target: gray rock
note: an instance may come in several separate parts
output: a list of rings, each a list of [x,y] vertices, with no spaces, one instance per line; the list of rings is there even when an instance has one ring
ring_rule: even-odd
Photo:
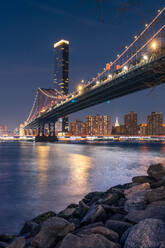
[[[146,194],[146,197],[149,202],[164,200],[165,200],[165,186],[161,186],[161,187],[154,189],[153,189]]]
[[[109,219],[114,220],[125,221],[125,216],[126,215],[117,213],[111,216],[110,217]]]
[[[99,200],[99,203],[107,205],[105,204],[110,205],[114,204],[118,201],[119,197],[117,193],[108,193],[104,198]]]
[[[163,177],[164,175],[165,177],[165,167],[164,165],[159,163],[160,164],[155,164],[150,166],[147,171],[148,175],[153,178],[157,180],[161,180]]]
[[[147,191],[141,191],[133,194],[132,195],[129,199],[128,197],[128,199],[125,203],[124,207],[125,211],[130,212],[128,211],[136,210],[140,210],[145,209],[145,208],[147,205],[147,199],[146,197]]]
[[[104,193],[102,192],[91,192],[89,193],[85,196],[83,200],[86,204],[90,206],[94,203],[98,201],[98,200],[104,196]]]
[[[100,205],[92,205],[86,214],[83,218],[80,223],[81,224],[91,223],[99,221],[104,221],[106,217],[106,214],[104,208]]]
[[[20,238],[16,238],[8,247],[9,248],[24,248],[26,243],[24,238],[22,237],[18,237]]]
[[[153,219],[145,219],[138,224],[132,227],[129,233],[125,243],[124,248],[156,248],[160,247],[161,242],[164,242],[165,240],[165,222],[164,224],[161,220]]]
[[[124,232],[129,228],[132,227],[132,224],[128,223],[128,222],[113,220],[108,220],[105,224],[105,226],[111,230],[112,230],[118,233],[120,237],[121,237]]]
[[[103,236],[99,234],[84,235],[78,236],[72,234],[68,234],[63,240],[60,246],[60,248],[96,248],[119,248],[121,247],[117,244],[111,241],[110,241]]]
[[[31,243],[31,247],[42,248],[49,248],[56,245],[57,241],[62,238],[68,233],[73,231],[75,227],[73,223],[70,223],[66,220],[62,218],[58,217],[52,217],[43,222],[40,232],[34,237]]]
[[[89,208],[90,207],[86,204],[85,203],[83,200],[79,202],[78,211],[79,211],[79,215],[82,217],[88,212]]]
[[[80,229],[78,233],[77,233],[78,235],[83,234],[89,235],[90,234],[99,234],[103,235],[103,236],[111,241],[115,242],[119,242],[119,237],[118,233],[114,232],[115,231],[110,230],[107,228],[103,226],[98,226],[94,227],[88,228],[90,227],[88,227]]]
[[[37,224],[41,224],[46,220],[52,217],[56,216],[56,214],[52,211],[48,211],[50,212],[46,212],[34,218],[32,221],[36,222]]]
[[[28,233],[33,236],[37,234],[38,233],[40,229],[40,225],[33,221],[28,221],[30,222],[26,222],[21,230],[19,235],[21,236]]]
[[[75,215],[76,215],[76,208],[66,208],[66,209],[60,212],[57,216],[60,217],[67,219],[72,216]]]
[[[145,210],[134,210],[129,212],[128,215],[126,215],[125,219],[134,223],[137,223],[147,218],[152,218],[159,219],[163,221],[165,221],[165,206],[155,206],[157,205],[153,206],[152,203],[150,206],[149,204]]]
[[[127,199],[132,197],[133,195],[134,194],[138,192],[146,191],[146,190],[150,189],[150,184],[148,183],[142,183],[144,184],[139,184],[134,186],[130,188],[125,190],[124,193],[124,194]]]
[[[144,183],[153,183],[156,181],[154,179],[148,176],[136,176],[132,178],[133,183],[143,184]]]
[[[154,182],[150,184],[151,188],[157,188],[163,186],[165,186],[165,176],[163,176],[161,180],[157,181]]]
[[[7,243],[3,242],[0,241],[0,248],[5,248],[9,245]]]
[[[12,241],[17,237],[15,235],[11,235],[6,233],[7,234],[0,234],[0,241],[4,242],[8,242],[7,243]]]

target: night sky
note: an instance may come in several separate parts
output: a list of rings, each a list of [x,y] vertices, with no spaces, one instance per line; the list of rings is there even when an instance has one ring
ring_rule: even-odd
[[[8,0],[1,1],[0,12],[0,91],[0,124],[7,124],[11,130],[16,127],[25,120],[31,108],[37,87],[43,87],[48,88],[53,86],[53,66],[54,60],[53,47],[53,43],[61,39],[65,39],[70,41],[70,90],[74,89],[80,80],[89,80],[104,69],[106,62],[113,61],[126,45],[129,45],[133,40],[135,35],[140,33],[143,29],[145,23],[149,23],[157,13],[157,10],[164,7],[164,1],[158,0],[146,0],[140,1],[132,0],[104,0],[102,5],[99,8],[98,1],[92,0]],[[88,114],[107,114],[112,116],[112,121],[117,115],[119,118],[119,122],[122,122],[124,113],[131,111],[137,111],[139,114],[139,123],[146,120],[146,116],[152,111],[159,111],[165,113],[164,103],[165,85],[161,85],[154,90],[147,90],[114,100],[110,104],[104,103],[71,115],[70,119],[83,118]]]

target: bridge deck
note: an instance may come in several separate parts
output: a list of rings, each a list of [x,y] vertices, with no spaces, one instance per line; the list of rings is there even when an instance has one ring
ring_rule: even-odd
[[[114,99],[131,93],[155,86],[161,84],[165,82],[165,53],[153,61],[149,63],[145,64],[138,68],[134,67],[135,68],[122,75],[115,78],[115,79],[107,81],[103,83],[96,87],[94,87],[83,93],[74,98],[74,103],[72,99],[58,106],[53,107],[50,111],[45,112],[26,126],[25,129],[32,129],[37,127],[40,122],[44,122],[55,121],[61,117],[70,114],[106,101]]]

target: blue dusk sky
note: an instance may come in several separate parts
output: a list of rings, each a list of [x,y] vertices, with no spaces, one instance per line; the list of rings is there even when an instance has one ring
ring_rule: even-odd
[[[105,67],[106,62],[113,61],[118,53],[122,51],[124,47],[133,41],[135,35],[140,33],[143,30],[145,23],[149,23],[157,13],[158,9],[164,8],[164,1],[158,0],[98,0],[7,0],[1,1],[0,14],[0,120],[0,124],[7,124],[9,129],[13,129],[25,120],[31,108],[37,87],[44,87],[46,88],[53,87],[53,66],[54,62],[53,43],[61,39],[70,40],[70,56],[69,60],[70,72],[69,77],[70,91],[74,89],[78,83],[83,79],[88,80],[93,77]],[[117,115],[119,118],[119,122],[123,123],[123,114],[133,110],[139,113],[139,123],[146,120],[146,116],[152,111],[159,111],[165,113],[165,84],[153,90],[147,90],[129,95],[112,101],[110,104],[104,103],[71,115],[69,119],[74,120],[78,118],[82,119],[88,114],[107,114],[112,116],[113,123]]]

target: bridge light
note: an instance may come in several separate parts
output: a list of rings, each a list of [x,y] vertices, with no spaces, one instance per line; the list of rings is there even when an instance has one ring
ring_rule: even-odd
[[[135,39],[137,39],[137,36],[134,36]]]
[[[160,9],[157,11],[160,12]]]
[[[154,50],[156,50],[158,45],[157,44],[155,41],[153,43],[152,41],[151,48]]]
[[[84,83],[84,80],[81,80],[81,83]]]
[[[119,55],[118,53],[117,57],[121,56]]]
[[[146,62],[148,60],[148,56],[146,55],[144,55],[143,58]]]
[[[125,65],[123,68],[124,71],[127,71],[128,70],[128,66]]]
[[[97,86],[100,82],[98,79],[96,82]]]
[[[108,78],[112,79],[112,75],[110,74],[109,73]]]
[[[127,47],[129,46],[125,46],[125,49],[129,48]]]
[[[78,89],[79,93],[83,90],[83,86],[81,85],[79,85],[77,89]]]
[[[145,24],[145,27],[149,26],[147,25],[149,24]]]

